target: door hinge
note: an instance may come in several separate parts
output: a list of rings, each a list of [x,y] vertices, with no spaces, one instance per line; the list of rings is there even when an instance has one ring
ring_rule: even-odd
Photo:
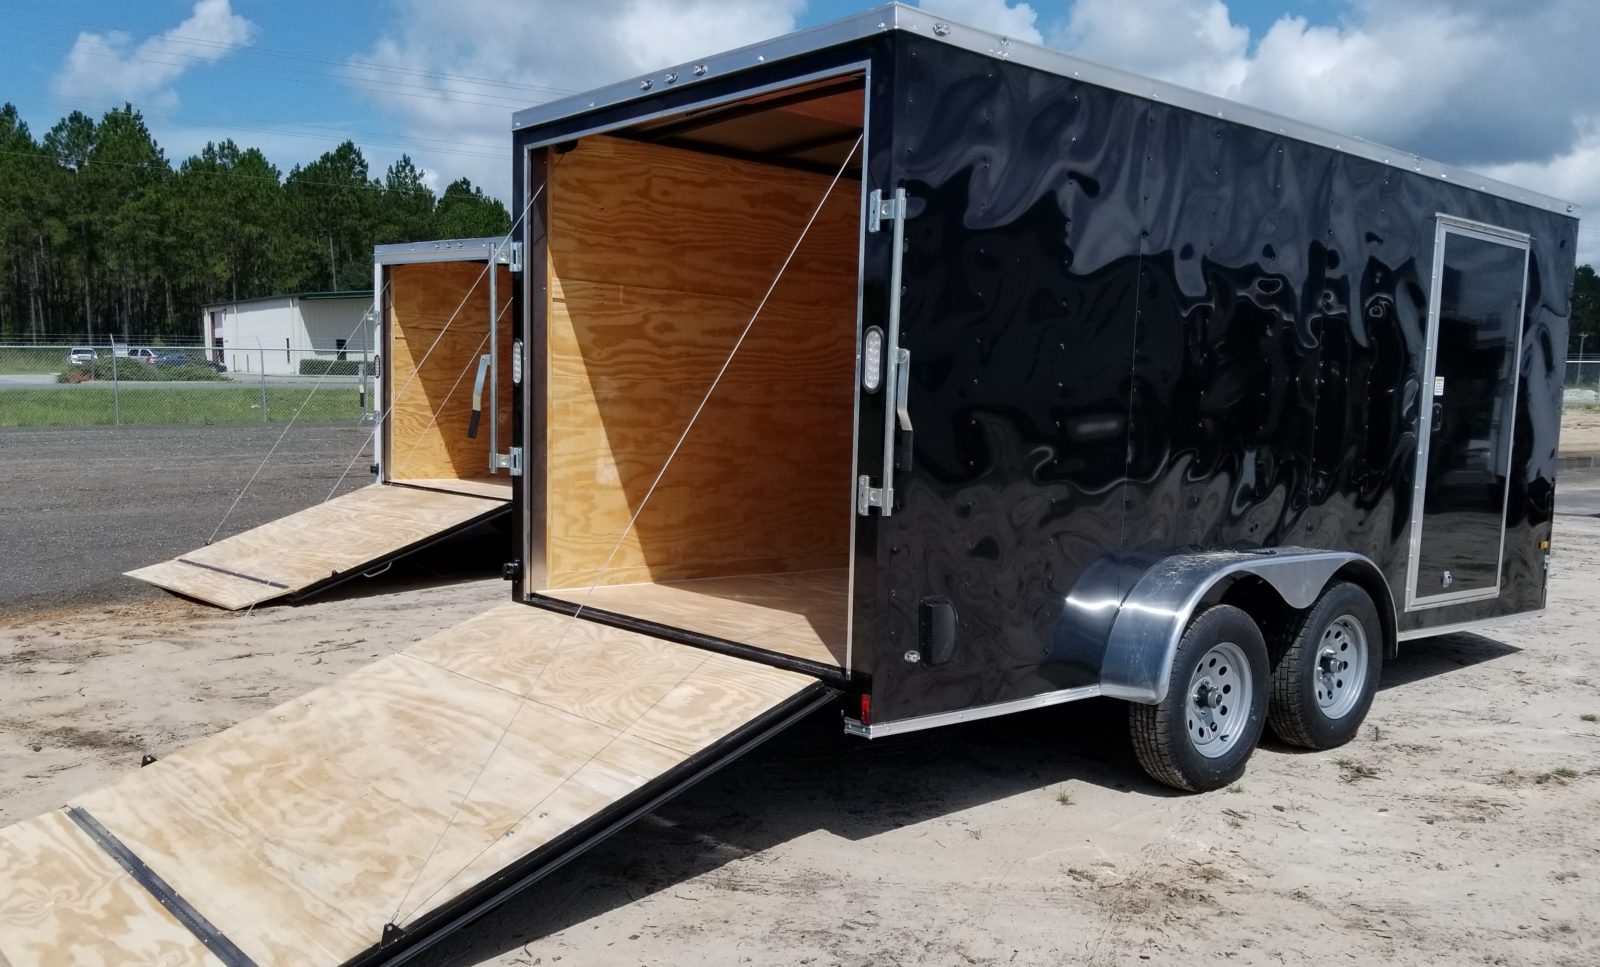
[[[868,515],[871,508],[877,508],[886,515],[891,511],[893,499],[893,487],[873,487],[869,475],[861,475],[858,479],[858,513],[863,516]]]
[[[901,220],[906,216],[907,198],[904,188],[898,188],[892,197],[885,199],[881,190],[873,190],[869,195],[868,231],[874,233],[881,231],[883,223]]]
[[[523,246],[521,242],[510,242],[510,243],[498,246],[496,250],[496,261],[506,266],[511,273],[520,273],[524,267],[522,258]]]
[[[508,469],[511,476],[522,476],[524,464],[523,459],[523,447],[512,447],[506,454],[493,454],[491,458],[491,468],[496,469]]]

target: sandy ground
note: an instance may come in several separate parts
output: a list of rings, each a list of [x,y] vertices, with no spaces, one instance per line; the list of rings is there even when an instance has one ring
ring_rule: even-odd
[[[1563,416],[1560,440],[1560,449],[1563,454],[1587,454],[1600,453],[1600,408],[1582,408],[1568,407],[1563,410]]]
[[[1600,725],[1581,717],[1600,714],[1600,593],[1590,565],[1600,551],[1600,476],[1585,486],[1566,482],[1550,610],[1493,629],[1410,644],[1384,674],[1384,689],[1358,742],[1331,754],[1264,746],[1240,786],[1207,796],[1176,796],[1140,778],[1113,703],[1089,703],[869,743],[840,736],[835,717],[817,715],[586,855],[441,949],[430,962],[458,965],[1015,964],[1401,964],[1597,965],[1600,950]],[[446,585],[416,577],[365,584],[357,595],[233,616],[169,598],[0,617],[0,824],[28,817],[136,767],[143,753],[164,754],[503,600],[505,585],[493,579]]]

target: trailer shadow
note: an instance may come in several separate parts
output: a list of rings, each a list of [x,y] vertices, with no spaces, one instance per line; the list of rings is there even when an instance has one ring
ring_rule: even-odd
[[[517,948],[775,846],[821,830],[853,842],[1071,780],[1141,796],[1180,795],[1142,777],[1127,736],[1122,704],[1095,700],[864,743],[840,734],[837,709],[825,708],[594,849],[555,880],[534,885],[434,951],[435,963],[465,966]],[[1382,689],[1400,687],[1517,653],[1517,647],[1479,634],[1456,634],[1410,643],[1384,670]],[[1269,740],[1267,752],[1302,752]]]
[[[361,599],[440,587],[500,576],[504,560],[510,556],[508,538],[495,521],[483,522],[375,569],[365,576],[357,576],[308,597],[305,601],[314,603]]]
[[[1519,653],[1522,649],[1495,638],[1476,633],[1456,633],[1401,643],[1399,656],[1385,663],[1379,687],[1380,691],[1413,683]]]
[[[1167,797],[1178,793],[1142,778],[1126,734],[1126,710],[1117,702],[1095,700],[867,742],[841,734],[837,709],[825,708],[599,846],[552,880],[532,886],[434,951],[431,962],[465,966],[504,953],[740,859],[819,831],[856,841],[1074,779],[1132,794]]]

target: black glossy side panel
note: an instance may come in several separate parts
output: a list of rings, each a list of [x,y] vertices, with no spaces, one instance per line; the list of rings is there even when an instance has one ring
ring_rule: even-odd
[[[1548,538],[1563,344],[1576,222],[1327,149],[906,36],[896,41],[894,180],[910,193],[901,342],[912,354],[913,465],[897,479],[898,510],[877,527],[884,622],[873,689],[877,721],[1013,699],[1095,680],[1104,626],[1144,566],[1179,550],[1293,544],[1359,551],[1375,560],[1402,604],[1435,217],[1440,211],[1534,234],[1503,595],[1499,601],[1401,614],[1402,630],[1539,607],[1545,594],[1539,541]],[[916,602],[924,595],[947,595],[961,617],[954,657],[937,667],[902,660],[916,635]]]

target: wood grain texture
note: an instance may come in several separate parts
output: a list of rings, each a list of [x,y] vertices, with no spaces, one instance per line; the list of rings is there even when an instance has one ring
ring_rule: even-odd
[[[396,909],[406,924],[567,830],[809,685],[812,679],[508,602],[415,646],[131,774],[114,786],[75,799],[257,963],[289,965],[339,963],[373,944]],[[135,962],[152,913],[136,911],[96,929],[95,941]],[[0,875],[71,895],[40,850],[18,852]],[[42,927],[46,952],[70,949],[79,920],[61,920],[65,928]],[[0,909],[26,921],[38,905],[0,900]],[[95,880],[72,890],[97,895],[107,887]],[[0,847],[30,833],[0,833]]]
[[[602,137],[586,139],[555,168],[550,183],[549,304],[546,547],[550,586],[586,586],[594,580],[787,257],[828,186],[829,179],[744,162]],[[837,567],[847,552],[852,493],[850,477],[855,347],[859,188],[845,181],[835,187],[644,511],[601,579],[605,584]]]
[[[291,592],[287,589],[232,575],[195,567],[178,560],[171,560],[125,572],[126,576],[183,596],[227,610],[240,610],[280,598]]]
[[[585,589],[557,589],[540,592],[548,596],[594,608],[722,638],[821,663],[840,666],[844,665],[848,608],[848,571],[842,568],[802,573],[741,576],[595,587],[592,592]]]
[[[67,964],[94,967],[219,965],[202,944],[60,810],[0,830],[0,963],[14,967],[54,967]]]
[[[505,508],[502,498],[375,484],[187,553],[172,561],[130,572],[126,575],[227,609],[237,609],[281,597],[336,575],[362,569],[377,559]]]
[[[390,409],[387,472],[392,480],[483,477],[488,471],[489,446],[486,387],[484,422],[475,440],[466,435],[479,356],[488,353],[489,296],[484,262],[460,261],[391,266],[387,337],[390,359],[385,405]],[[499,315],[500,446],[510,447],[512,391],[510,372],[511,331],[509,305],[513,277],[504,266],[496,266]]]
[[[405,486],[498,499],[509,502],[513,496],[513,485],[512,478],[503,475],[494,477],[483,477],[472,479],[441,478],[437,479],[408,479],[402,482]]]

